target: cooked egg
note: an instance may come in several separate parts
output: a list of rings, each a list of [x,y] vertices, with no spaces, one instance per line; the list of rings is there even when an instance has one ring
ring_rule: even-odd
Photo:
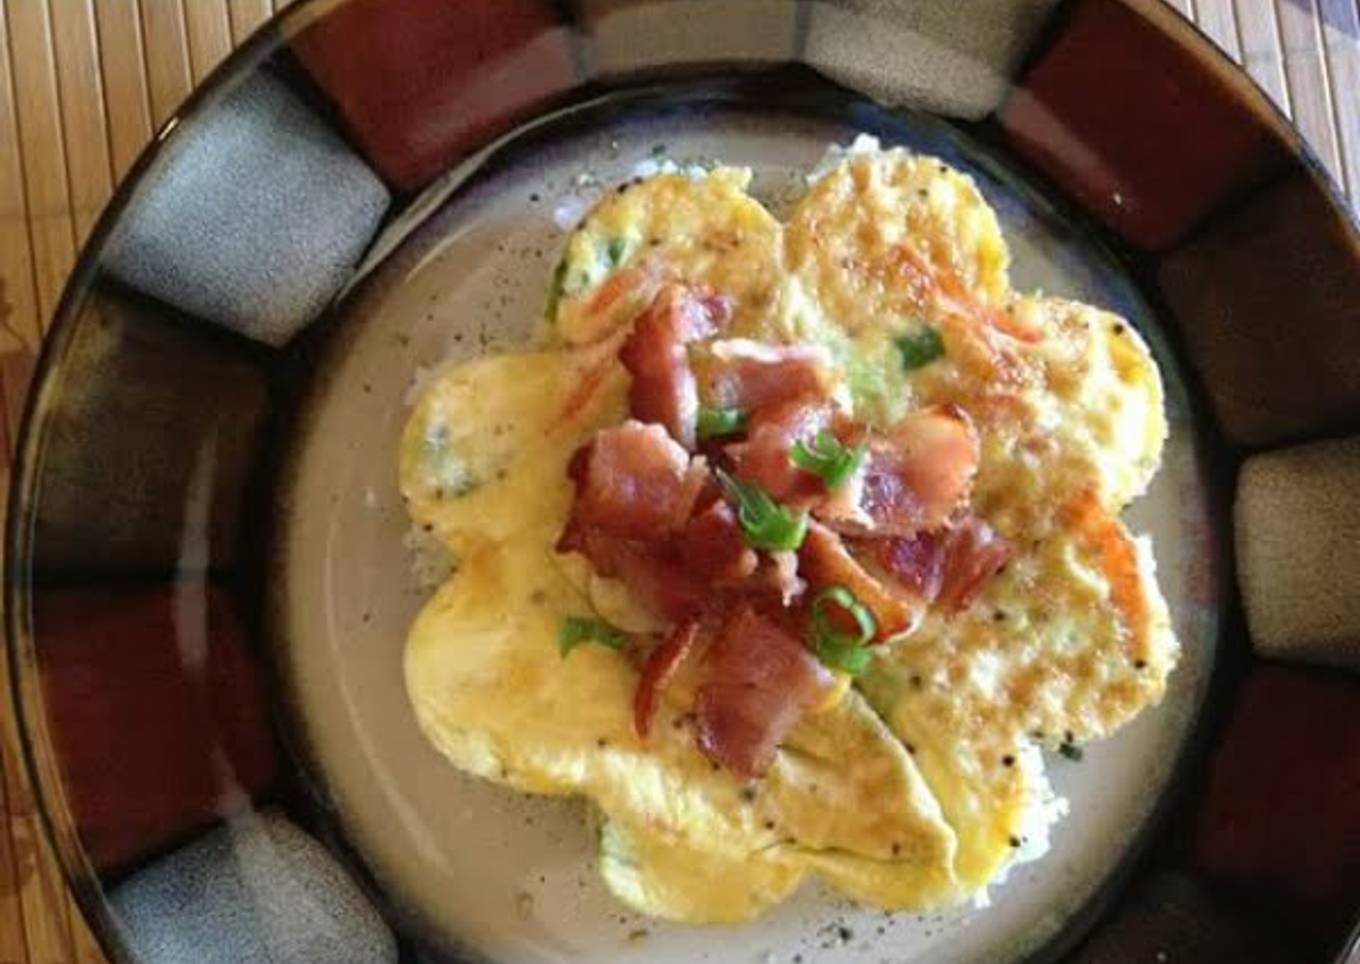
[[[400,484],[413,520],[454,550],[458,571],[427,604],[411,628],[404,661],[407,690],[424,734],[456,767],[527,792],[584,795],[599,810],[599,867],[613,894],[645,914],[692,922],[748,920],[815,875],[850,898],[892,909],[937,907],[979,893],[1024,851],[1055,815],[1038,749],[1097,739],[1160,698],[1178,653],[1147,542],[1134,538],[1115,517],[1155,473],[1167,431],[1160,378],[1146,344],[1123,319],[1087,305],[1013,292],[998,220],[970,178],[933,159],[898,150],[855,152],[815,181],[784,227],[745,192],[750,172],[721,167],[699,178],[665,173],[610,193],[569,237],[548,301],[548,350],[472,361],[443,373],[424,392],[401,439]],[[667,689],[651,737],[642,741],[632,728],[639,653],[588,644],[562,656],[557,634],[566,616],[596,615],[631,633],[663,628],[620,582],[594,573],[583,558],[553,551],[573,499],[567,460],[596,429],[624,419],[627,376],[614,359],[618,338],[664,280],[705,286],[733,301],[733,334],[772,341],[809,341],[826,347],[855,418],[880,427],[921,406],[949,402],[964,410],[978,430],[981,453],[971,504],[1014,548],[1008,564],[962,612],[930,611],[917,632],[879,651],[868,674],[841,687],[788,734],[766,776],[750,784],[710,764],[697,747],[688,721],[698,671],[688,664]]]
[[[954,837],[910,756],[855,692],[799,723],[757,792],[703,758],[685,721],[695,682],[692,673],[675,681],[648,742],[635,735],[631,703],[639,672],[632,654],[585,645],[562,657],[557,635],[565,617],[596,613],[600,598],[614,597],[614,617],[630,604],[582,569],[580,561],[551,548],[568,515],[570,489],[564,470],[570,454],[600,419],[622,418],[613,374],[598,375],[591,356],[565,349],[473,361],[451,370],[427,390],[408,426],[401,460],[402,486],[417,524],[429,524],[457,555],[457,574],[428,602],[412,627],[405,652],[405,681],[417,720],[427,737],[456,767],[527,792],[587,795],[617,826],[630,828],[630,847],[649,863],[625,873],[617,855],[604,861],[610,887],[652,914],[690,921],[720,921],[750,915],[813,871],[849,894],[906,907],[942,905],[957,896],[952,871]],[[735,867],[728,890],[704,888],[688,854]],[[588,404],[579,404],[581,382],[597,384]],[[462,488],[447,485],[454,472],[477,482]],[[743,902],[729,899],[731,888],[745,888]]]
[[[882,657],[861,685],[874,706],[901,738],[917,748],[919,764],[960,842],[956,873],[967,890],[984,886],[1021,839],[1025,810],[1041,775],[1022,766],[1022,748],[1031,744],[1055,747],[1098,739],[1162,696],[1177,650],[1165,602],[1157,588],[1147,544],[1134,541],[1119,522],[1092,508],[1090,517],[1075,520],[1018,552],[963,613],[931,613],[921,628]]]
[[[720,167],[699,178],[667,173],[624,185],[597,205],[569,238],[552,283],[548,312],[559,336],[569,344],[590,344],[627,323],[649,302],[660,284],[669,280],[705,286],[732,299],[736,326],[755,327],[777,308],[783,278],[780,223],[744,191],[752,174],[746,169]]]

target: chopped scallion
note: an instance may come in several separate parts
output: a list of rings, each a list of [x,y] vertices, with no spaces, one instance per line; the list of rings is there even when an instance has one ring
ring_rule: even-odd
[[[945,345],[937,328],[928,326],[916,333],[899,336],[895,341],[905,370],[910,371],[920,368],[936,360],[945,354]]]
[[[868,646],[877,631],[876,621],[869,609],[855,597],[849,589],[840,585],[833,585],[821,591],[813,601],[811,616],[812,647],[819,660],[828,667],[856,676],[865,671],[872,660],[872,653]],[[832,618],[832,608],[845,613],[855,623],[856,631],[851,633],[837,627]]]
[[[555,321],[557,309],[560,301],[564,294],[565,282],[567,270],[567,260],[565,254],[555,268],[551,280],[545,308],[545,315],[549,322]]]
[[[564,658],[574,649],[583,643],[592,641],[616,650],[621,649],[627,641],[626,634],[607,622],[594,618],[573,616],[564,619],[559,631],[559,646],[561,654]]]
[[[865,443],[846,448],[830,431],[823,429],[816,436],[814,443],[810,446],[800,439],[795,442],[789,454],[793,464],[803,470],[821,477],[829,489],[835,489],[850,479],[863,460],[866,450]]]
[[[873,655],[868,646],[848,644],[840,640],[822,639],[815,642],[815,655],[826,667],[844,672],[852,676],[857,676],[863,673],[872,661]]]
[[[738,516],[746,543],[753,548],[777,551],[798,549],[807,534],[808,516],[806,510],[795,511],[779,504],[759,485],[737,479],[719,468],[717,475],[724,489],[738,506]]]
[[[697,436],[701,440],[731,435],[741,431],[746,426],[747,414],[739,408],[701,408],[697,417]]]

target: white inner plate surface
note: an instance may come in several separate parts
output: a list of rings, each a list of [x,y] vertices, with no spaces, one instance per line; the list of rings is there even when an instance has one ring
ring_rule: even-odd
[[[659,144],[675,160],[715,159],[756,169],[755,192],[779,215],[830,142],[848,143],[857,130],[842,123],[726,107],[621,116],[523,150],[460,191],[388,259],[345,307],[339,333],[311,388],[280,507],[280,553],[275,575],[276,636],[292,709],[318,778],[335,804],[342,828],[384,890],[432,942],[462,957],[502,962],[625,961],[979,962],[1017,959],[1052,938],[1119,864],[1163,792],[1203,695],[1212,660],[1216,594],[1208,503],[1183,386],[1146,308],[1114,267],[1033,197],[1026,198],[977,166],[982,156],[954,142],[934,121],[884,120],[883,139],[937,154],[974,174],[1002,221],[1013,255],[1014,285],[1087,300],[1126,314],[1153,344],[1167,384],[1171,432],[1163,466],[1150,492],[1126,515],[1133,531],[1152,535],[1161,578],[1185,652],[1164,701],[1111,739],[1089,746],[1081,763],[1054,756],[1047,761],[1052,784],[1072,810],[1054,829],[1049,855],[1016,869],[991,895],[991,905],[928,915],[891,914],[852,905],[811,883],[756,922],[740,926],[692,927],[642,919],[619,906],[597,879],[583,805],[577,800],[528,798],[455,772],[422,738],[407,702],[401,673],[406,628],[430,591],[414,574],[405,513],[396,486],[396,449],[416,374],[447,361],[520,346],[536,330],[565,231],[599,192],[633,175]]]

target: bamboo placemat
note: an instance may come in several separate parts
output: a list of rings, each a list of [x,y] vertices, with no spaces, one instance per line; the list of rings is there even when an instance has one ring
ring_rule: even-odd
[[[8,480],[10,450],[38,343],[78,251],[110,193],[143,146],[198,81],[272,13],[291,0],[0,0],[0,416],[0,494]],[[1303,131],[1334,178],[1354,202],[1360,198],[1360,0],[1167,0],[1245,67]],[[12,713],[0,707],[0,964],[102,964],[103,957],[66,890],[43,834],[22,769]],[[8,697],[7,664],[0,658],[0,703]]]

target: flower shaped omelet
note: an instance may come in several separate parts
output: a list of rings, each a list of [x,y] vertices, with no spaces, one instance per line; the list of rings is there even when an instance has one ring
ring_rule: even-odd
[[[935,160],[894,149],[853,154],[815,181],[783,225],[745,192],[750,173],[722,167],[699,179],[668,173],[624,186],[601,201],[572,235],[551,285],[545,346],[536,352],[483,358],[451,369],[424,390],[401,440],[401,485],[412,519],[450,547],[459,565],[413,623],[404,661],[408,693],[422,730],[455,767],[530,793],[584,795],[599,815],[599,867],[615,895],[644,913],[693,923],[750,919],[814,875],[850,898],[895,910],[951,905],[983,889],[1058,812],[1043,777],[1040,747],[1071,747],[1106,734],[1160,698],[1179,651],[1146,542],[1132,537],[1117,516],[1156,471],[1166,433],[1160,376],[1142,339],[1125,321],[1091,306],[1012,292],[998,220],[969,179]]]

